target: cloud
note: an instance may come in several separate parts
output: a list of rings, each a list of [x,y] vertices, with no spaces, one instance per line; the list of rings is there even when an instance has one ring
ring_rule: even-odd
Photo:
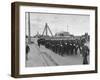
[[[67,15],[63,14],[65,15],[57,14],[49,14],[43,13],[45,14],[41,13],[43,14],[39,13],[31,13],[30,18],[31,16],[31,21],[32,31],[31,29],[32,35],[34,35],[38,32],[37,31],[41,33],[42,33],[45,26],[45,23],[49,23],[48,24],[53,34],[55,34],[57,32],[63,31],[67,31],[67,26],[69,26],[68,29],[69,32],[76,35],[79,35],[84,33],[87,32],[89,33],[90,31],[90,17],[88,16],[83,15],[85,16],[82,15],[73,15],[65,14]],[[26,23],[27,25],[27,20]]]

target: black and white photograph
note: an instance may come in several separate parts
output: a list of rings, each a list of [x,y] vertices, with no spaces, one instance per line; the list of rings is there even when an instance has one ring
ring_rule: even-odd
[[[76,65],[88,65],[90,62],[90,15],[78,14],[70,14],[52,13],[45,13],[25,12],[25,40],[26,48],[25,65],[27,67],[31,67],[52,66],[59,66]]]
[[[63,75],[78,74],[93,73],[97,73],[97,7],[93,6],[89,6],[71,5],[46,4],[38,3],[32,3],[16,2],[12,4],[12,54],[12,76],[17,77],[29,77],[48,76]]]

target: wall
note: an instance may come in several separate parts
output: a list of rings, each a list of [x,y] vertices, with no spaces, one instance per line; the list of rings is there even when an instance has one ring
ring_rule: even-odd
[[[11,77],[10,78],[11,59],[10,61],[11,57],[11,2],[16,1],[14,0],[1,0],[0,5],[0,38],[1,36],[0,43],[0,55],[1,53],[0,58],[0,80],[17,80],[15,79]],[[99,80],[100,78],[100,68],[99,69],[99,73],[95,74],[90,74],[70,75],[59,76],[47,77],[32,78],[28,78],[24,79],[26,78],[18,79],[19,80]],[[100,0],[29,0],[30,2],[34,2],[49,3],[65,4],[68,4],[85,5],[94,6],[98,6],[99,10],[100,9]],[[100,58],[99,59],[100,55],[99,53],[98,55],[98,59],[99,57],[98,62],[98,67],[100,67],[100,63],[99,64]],[[99,11],[98,16],[99,20],[98,21],[99,23],[100,17],[100,11]],[[98,34],[100,34],[99,32],[100,28],[99,30],[100,26],[99,28],[100,22],[98,25]],[[29,1],[27,0],[15,0],[18,1]],[[99,41],[100,41],[100,37],[99,36],[98,41]],[[98,45],[99,48],[100,45]],[[99,51],[98,53],[100,52],[100,49]],[[98,43],[99,44],[100,44],[99,42]]]

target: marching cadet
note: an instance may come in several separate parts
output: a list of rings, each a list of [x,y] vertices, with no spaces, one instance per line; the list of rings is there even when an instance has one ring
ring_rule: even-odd
[[[66,54],[67,50],[66,45],[67,47],[67,42],[63,41],[62,43],[63,47],[63,50],[62,55]]]
[[[89,48],[84,44],[82,47],[82,54],[83,60],[83,64],[88,64],[87,56],[89,55]]]
[[[77,55],[78,48],[78,44],[75,44],[75,55]]]
[[[68,56],[70,53],[70,43],[68,41],[66,44],[66,52]]]
[[[74,52],[74,42],[72,42],[71,45],[71,53],[73,56]]]
[[[28,60],[28,54],[30,50],[29,46],[27,44],[26,47],[26,60]]]
[[[63,40],[62,42],[61,40],[60,45],[60,55],[63,56],[64,52]]]
[[[38,39],[37,42],[39,47],[40,47],[41,39]]]
[[[43,38],[39,38],[37,41],[39,48],[40,46],[41,45],[45,45],[45,39]]]
[[[56,40],[55,47],[55,53],[57,53],[57,44],[58,44]]]

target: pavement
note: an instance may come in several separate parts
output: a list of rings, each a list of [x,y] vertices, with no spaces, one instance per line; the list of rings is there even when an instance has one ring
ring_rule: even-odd
[[[69,55],[61,56],[44,47],[45,46],[40,46],[40,49],[37,44],[33,43],[35,44],[30,44],[29,47],[30,47],[30,51],[28,55],[28,60],[26,60],[26,67],[33,67],[48,66],[55,66],[70,65],[82,65],[82,61],[83,63],[82,59],[83,61],[82,57],[78,51],[78,55]],[[89,57],[88,58],[89,60]]]

